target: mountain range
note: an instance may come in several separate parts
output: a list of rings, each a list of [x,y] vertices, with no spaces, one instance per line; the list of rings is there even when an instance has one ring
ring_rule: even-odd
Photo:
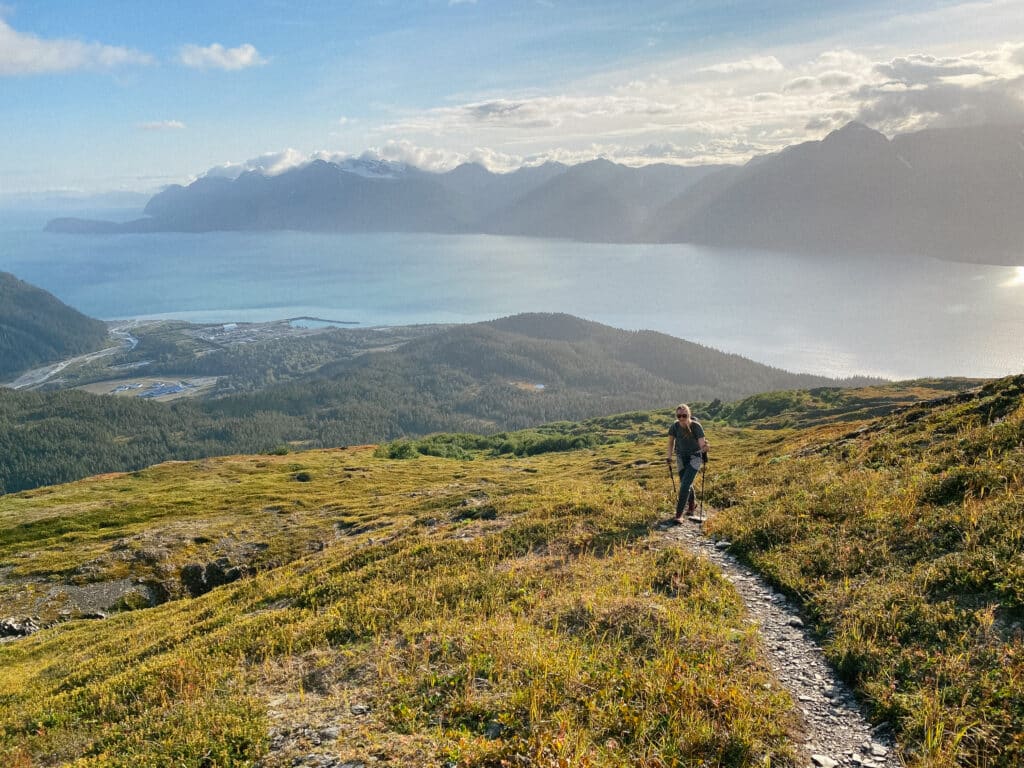
[[[48,231],[71,233],[293,229],[338,232],[386,231],[495,234],[605,242],[695,243],[704,245],[824,253],[912,253],[968,261],[1017,264],[1024,226],[1024,127],[1015,125],[936,129],[898,135],[891,139],[859,123],[851,123],[820,140],[802,143],[738,166],[682,166],[658,164],[635,168],[600,159],[573,166],[551,163],[498,175],[477,164],[465,164],[441,174],[399,164],[314,161],[273,176],[250,170],[233,179],[208,174],[186,186],[174,185],[154,196],[145,207],[145,217],[125,223],[65,218],[50,221]]]

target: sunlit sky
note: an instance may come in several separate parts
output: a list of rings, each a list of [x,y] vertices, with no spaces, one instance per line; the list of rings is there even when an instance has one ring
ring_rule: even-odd
[[[923,127],[982,122],[1024,122],[1024,0],[983,0],[979,2],[810,2],[790,0],[769,3],[632,0],[628,2],[446,0],[347,2],[89,0],[0,1],[0,196],[48,192],[153,191],[170,182],[185,182],[218,166],[282,169],[316,156],[370,155],[441,170],[471,160],[501,171],[550,159],[573,163],[601,156],[626,164],[736,162],[807,139],[815,139],[855,118],[890,135]]]

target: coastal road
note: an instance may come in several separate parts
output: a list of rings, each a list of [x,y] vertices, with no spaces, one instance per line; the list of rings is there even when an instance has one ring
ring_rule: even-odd
[[[60,362],[34,369],[24,373],[12,382],[0,385],[15,390],[31,389],[44,383],[71,365],[82,364],[123,351],[127,352],[133,350],[140,341],[131,334],[128,325],[110,329],[109,335],[117,341],[116,345],[94,352],[69,358]]]

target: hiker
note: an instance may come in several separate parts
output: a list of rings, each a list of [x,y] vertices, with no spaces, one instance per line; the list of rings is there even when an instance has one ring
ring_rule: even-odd
[[[696,501],[692,491],[693,482],[701,468],[708,446],[704,431],[700,423],[693,419],[688,405],[680,404],[676,409],[676,420],[668,430],[667,461],[671,469],[674,453],[676,457],[680,482],[675,516],[675,520],[681,520],[685,511],[694,512],[696,508]]]

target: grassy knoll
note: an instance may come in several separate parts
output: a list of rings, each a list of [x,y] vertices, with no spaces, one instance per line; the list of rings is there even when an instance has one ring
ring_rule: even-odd
[[[311,748],[303,727],[335,726],[341,733],[331,748],[338,756],[396,765],[498,766],[503,764],[625,766],[785,764],[791,752],[791,701],[772,679],[736,595],[707,563],[682,553],[651,550],[644,539],[669,502],[663,465],[646,463],[656,446],[641,440],[627,418],[621,440],[587,450],[460,460],[423,456],[413,460],[376,458],[371,448],[166,464],[143,471],[10,495],[0,500],[0,568],[5,569],[4,612],[57,584],[80,585],[118,578],[172,580],[183,564],[236,554],[239,540],[261,543],[251,563],[255,575],[196,597],[118,613],[103,621],[67,621],[0,648],[0,764],[19,768],[38,765],[113,766],[209,766],[284,765]]]
[[[833,424],[810,429],[739,433],[727,446],[728,462],[718,465],[713,500],[726,510],[708,526],[712,532],[733,541],[734,548],[784,589],[803,601],[824,635],[828,657],[861,691],[877,715],[897,723],[914,766],[1018,766],[1024,763],[1024,508],[1021,483],[1024,476],[1024,376],[988,384],[977,397],[953,396],[941,403],[912,407],[863,425]]]

